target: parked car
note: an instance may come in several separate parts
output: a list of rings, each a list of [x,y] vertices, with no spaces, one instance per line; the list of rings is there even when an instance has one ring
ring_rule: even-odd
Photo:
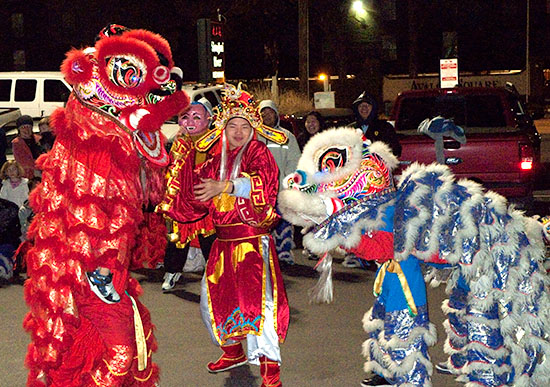
[[[64,106],[72,90],[69,84],[65,81],[61,72],[47,71],[31,71],[27,72],[0,72],[0,108],[19,108],[22,115],[31,115],[35,120],[50,115],[56,108]],[[193,102],[203,98],[209,100],[213,107],[220,103],[222,85],[208,85],[192,83],[185,83],[183,88]],[[172,117],[162,126],[162,131],[169,140],[178,131],[177,117]]]
[[[467,142],[463,145],[450,138],[444,140],[445,163],[451,168],[458,178],[467,177],[482,184],[487,188],[500,193],[525,208],[529,208],[532,203],[533,184],[540,165],[540,148],[541,138],[532,120],[516,92],[507,88],[454,88],[452,89],[434,89],[402,92],[396,99],[392,113],[392,118],[403,149],[400,162],[403,167],[417,161],[427,164],[435,161],[435,148],[433,139],[416,131],[419,125],[424,119],[440,115],[446,118],[452,118],[454,123],[464,128]]]
[[[347,125],[355,120],[352,109],[348,108],[326,108],[324,109],[315,109],[324,119],[327,127],[338,127]],[[306,111],[295,112],[287,117],[294,119],[300,124],[302,129],[304,128],[304,121],[305,117],[311,110]]]
[[[22,115],[20,109],[16,108],[8,108],[0,107],[0,128],[1,128],[8,124],[13,123]]]
[[[28,115],[36,119],[48,116],[58,107],[64,106],[71,91],[69,84],[65,81],[61,72],[47,71],[34,71],[22,72],[0,72],[0,106],[8,108],[19,108],[22,115]]]
[[[7,132],[11,126],[15,125],[16,120],[21,116],[20,109],[14,108],[0,108],[0,146],[5,153],[0,155],[0,168],[2,167],[3,161],[7,158],[12,159],[8,155],[11,151],[11,139],[8,139]]]

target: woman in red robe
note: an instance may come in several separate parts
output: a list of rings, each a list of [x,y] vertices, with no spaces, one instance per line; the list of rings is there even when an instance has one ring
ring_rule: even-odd
[[[206,213],[210,213],[216,230],[217,238],[212,247],[201,289],[201,314],[215,344],[220,345],[224,353],[218,360],[207,365],[208,370],[213,373],[224,371],[247,363],[260,364],[263,386],[282,386],[279,376],[281,361],[279,343],[284,341],[289,323],[289,309],[285,291],[270,230],[279,219],[274,208],[278,189],[278,168],[267,146],[253,138],[255,133],[285,142],[286,138],[281,132],[263,126],[260,115],[251,96],[231,85],[226,85],[221,109],[215,118],[215,130],[204,138],[213,141],[221,136],[222,148],[220,153],[193,171],[195,149],[190,143],[186,150],[188,161],[180,171],[182,175],[180,194],[184,195],[187,207],[185,213],[190,221],[203,217]],[[247,338],[247,356],[243,350],[240,341]]]

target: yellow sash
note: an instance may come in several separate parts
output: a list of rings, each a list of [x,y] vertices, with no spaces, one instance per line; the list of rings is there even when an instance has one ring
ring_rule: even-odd
[[[391,273],[397,274],[399,280],[408,306],[409,312],[414,318],[418,313],[413,297],[406,278],[404,274],[398,261],[392,260],[387,260],[381,267],[376,278],[374,283],[373,290],[374,295],[378,297],[382,291],[382,286],[386,272],[387,271]]]

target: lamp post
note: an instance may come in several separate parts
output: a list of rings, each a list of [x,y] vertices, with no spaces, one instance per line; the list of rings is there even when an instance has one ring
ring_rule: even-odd
[[[325,92],[330,91],[329,78],[330,77],[326,74],[322,73],[319,76],[319,80],[323,82],[323,91]]]
[[[526,102],[529,102],[530,90],[530,85],[531,81],[530,76],[530,60],[529,62],[530,47],[530,0],[527,0],[526,19],[526,76],[527,80],[526,91]]]
[[[308,13],[309,0],[299,0],[298,3],[299,31],[299,68],[300,90],[306,93],[309,100],[309,18]]]

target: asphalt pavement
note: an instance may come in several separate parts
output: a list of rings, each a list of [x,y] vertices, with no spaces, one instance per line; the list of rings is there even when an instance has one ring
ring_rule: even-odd
[[[284,269],[284,276],[291,312],[290,327],[286,341],[281,347],[283,360],[281,378],[284,386],[357,386],[364,377],[361,344],[367,338],[361,323],[363,315],[373,303],[372,287],[374,272],[364,270],[344,268],[336,258],[334,266],[334,302],[329,305],[309,304],[307,292],[316,283],[316,273],[313,269],[314,262],[303,258],[299,250],[295,250],[298,264]],[[159,348],[153,359],[161,367],[161,387],[197,386],[251,387],[262,385],[258,366],[247,365],[221,374],[208,374],[205,365],[210,361],[218,359],[220,352],[210,341],[199,315],[199,298],[200,274],[184,273],[172,294],[161,293],[162,270],[151,270],[133,274],[142,283],[144,294],[141,299],[150,310],[155,325]],[[22,322],[27,309],[23,299],[23,288],[20,284],[0,288],[0,294],[3,300],[0,316],[0,360],[3,370],[0,374],[0,387],[24,386],[26,378],[24,359],[29,337],[22,329]],[[436,289],[429,289],[428,294],[431,318],[438,330],[438,342],[430,351],[434,363],[446,359],[443,349],[444,331],[442,325],[444,319],[440,307],[445,294],[442,286]],[[450,387],[463,385],[454,381],[453,377],[434,373],[433,385]]]
[[[316,283],[317,275],[313,268],[314,262],[302,258],[300,251],[296,250],[297,264],[283,270],[291,311],[290,327],[286,342],[281,346],[283,360],[281,378],[285,386],[358,386],[364,376],[361,346],[366,337],[361,325],[362,316],[373,303],[372,287],[374,272],[347,268],[339,264],[339,259],[334,265],[334,302],[329,305],[309,304],[307,292]],[[208,373],[205,366],[209,362],[218,358],[219,350],[211,343],[199,315],[200,274],[185,273],[172,293],[163,294],[160,289],[162,281],[162,270],[150,270],[133,274],[142,284],[144,291],[142,301],[149,307],[156,330],[159,349],[154,358],[161,368],[161,387],[200,386],[249,387],[261,385],[258,366],[244,366],[228,372],[214,375]],[[23,288],[20,284],[0,287],[1,306],[0,311],[0,360],[3,370],[0,374],[0,387],[16,387],[25,385],[26,375],[24,359],[29,337],[21,326],[27,308],[23,299]],[[431,320],[437,327],[438,343],[429,350],[434,364],[445,359],[443,348],[444,333],[442,325],[444,317],[439,306],[445,297],[443,285],[435,289],[428,289],[428,297]],[[547,168],[550,163],[550,119],[536,121],[537,128],[543,137],[542,160]],[[539,203],[543,203],[542,211],[547,210],[550,202],[550,173],[545,173],[540,183],[541,189],[537,191]],[[448,387],[463,386],[451,376],[434,373],[432,385]]]

